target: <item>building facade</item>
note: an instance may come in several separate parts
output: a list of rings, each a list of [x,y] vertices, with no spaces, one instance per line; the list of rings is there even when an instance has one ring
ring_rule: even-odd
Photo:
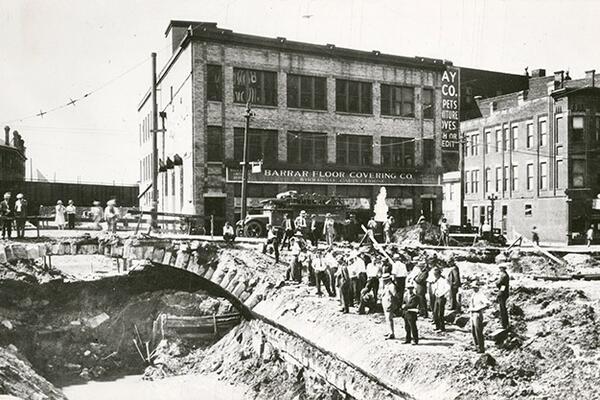
[[[249,158],[260,171],[249,173],[248,204],[250,208],[260,206],[260,201],[287,190],[338,196],[361,217],[369,216],[381,187],[386,187],[389,210],[402,225],[414,222],[422,210],[432,220],[440,217],[442,204],[441,177],[443,152],[441,130],[442,76],[451,63],[432,59],[403,57],[338,48],[329,44],[324,46],[239,34],[218,28],[216,24],[171,20],[166,37],[173,47],[173,55],[158,76],[158,105],[165,131],[159,134],[159,210],[171,212],[191,212],[234,221],[240,213],[241,169],[246,103],[250,101],[252,109],[249,134]],[[140,125],[140,207],[151,208],[151,192],[147,189],[152,177],[151,99],[147,94],[139,105]]]
[[[461,130],[464,140],[464,199],[463,218],[471,220],[474,226],[485,220],[493,221],[494,227],[499,228],[511,239],[520,234],[529,237],[533,226],[538,229],[542,243],[574,243],[581,240],[585,231],[593,223],[597,229],[600,222],[600,211],[598,196],[600,192],[600,88],[596,87],[595,71],[589,71],[584,79],[572,80],[560,70],[552,76],[545,76],[545,70],[537,70],[532,73],[527,90],[477,101],[482,117],[461,122]]]
[[[13,131],[12,137],[10,133],[10,127],[6,126],[4,129],[4,140],[0,142],[0,181],[23,181],[25,178],[25,169],[26,161],[24,141],[21,136],[17,131]]]

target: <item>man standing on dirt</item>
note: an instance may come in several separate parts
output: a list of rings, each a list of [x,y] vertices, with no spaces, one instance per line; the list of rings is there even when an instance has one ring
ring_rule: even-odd
[[[407,287],[408,292],[404,303],[403,311],[403,315],[405,323],[405,330],[406,334],[404,343],[407,344],[411,343],[411,341],[416,345],[418,344],[419,340],[417,325],[417,317],[420,305],[420,302],[418,297],[414,292],[412,284],[408,284]]]
[[[16,197],[17,199],[15,203],[15,208],[14,206],[16,220],[17,234],[17,238],[23,238],[25,235],[25,227],[27,219],[28,213],[28,203],[23,194],[19,193]]]
[[[460,288],[462,284],[461,281],[459,268],[454,260],[449,261],[451,268],[447,278],[450,287],[449,300],[449,309],[453,311],[460,311],[460,304],[457,297]]]
[[[286,242],[288,247],[288,251],[290,250],[291,242],[291,238],[293,237],[294,231],[291,219],[290,220],[289,214],[285,213],[283,217],[282,226],[284,233],[281,245],[281,250],[285,246]]]
[[[428,312],[426,296],[427,290],[427,280],[429,273],[429,267],[423,263],[419,266],[414,268],[419,268],[419,273],[414,279],[415,293],[419,300],[419,315],[425,318],[429,317],[428,316]]]
[[[301,232],[303,236],[307,236],[308,232],[308,224],[306,216],[306,210],[301,210],[299,216],[295,219],[294,223],[295,227],[296,230]]]
[[[319,234],[317,228],[317,216],[314,214],[311,215],[310,226],[310,238],[311,242],[314,247],[317,247],[318,245]]]
[[[267,224],[267,240],[263,248],[263,254],[267,252],[268,247],[270,244],[273,248],[273,250],[276,264],[279,262],[279,251],[278,234],[274,226]]]
[[[311,264],[314,270],[315,278],[315,282],[317,290],[317,295],[322,297],[321,284],[325,287],[329,297],[334,297],[334,293],[331,292],[329,278],[327,271],[327,265],[323,259],[321,251],[317,250],[313,253]]]
[[[336,275],[341,306],[342,307],[340,311],[344,313],[349,313],[349,308],[352,304],[352,296],[351,281],[348,266],[347,268],[346,262],[342,261],[338,266],[338,270]]]
[[[399,306],[401,307],[403,302],[407,276],[407,268],[405,264],[401,261],[399,252],[393,255],[393,261],[391,271],[398,293]]]
[[[419,227],[419,242],[422,244],[426,243],[425,242],[426,228],[426,220],[424,216],[422,211],[421,210],[421,214],[417,222],[417,224]]]
[[[440,270],[436,268],[434,271],[434,276],[436,280],[432,286],[433,296],[434,294],[433,318],[437,331],[445,332],[445,311],[446,299],[450,291],[450,287],[445,279],[442,278]]]
[[[536,226],[533,226],[531,233],[532,233],[532,240],[535,245],[539,247],[539,234]]]
[[[486,297],[480,292],[478,286],[474,286],[473,289],[474,293],[469,302],[469,309],[471,316],[471,327],[473,339],[478,353],[485,353],[485,348],[483,332],[483,310],[489,306],[489,303]]]
[[[594,236],[594,226],[592,225],[589,226],[591,227],[587,230],[586,235],[587,247],[589,248],[593,240]]]
[[[384,313],[385,320],[388,324],[388,332],[385,336],[385,339],[395,339],[394,324],[393,317],[395,309],[395,304],[397,300],[397,293],[395,285],[392,279],[392,276],[388,273],[382,274],[382,306]]]
[[[509,325],[509,318],[506,305],[507,300],[509,296],[509,282],[510,278],[506,270],[506,264],[500,264],[500,275],[498,280],[496,284],[498,291],[497,299],[499,304],[500,318],[503,329],[508,329]]]

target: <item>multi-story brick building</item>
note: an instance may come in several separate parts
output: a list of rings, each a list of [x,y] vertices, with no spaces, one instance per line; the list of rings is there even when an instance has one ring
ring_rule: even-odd
[[[24,142],[20,134],[16,130],[12,134],[12,139],[10,133],[10,127],[6,126],[4,129],[4,140],[0,142],[0,181],[23,181],[25,178],[25,167],[26,159]]]
[[[442,106],[442,74],[451,66],[448,62],[417,57],[413,58],[338,48],[333,45],[317,45],[233,33],[210,23],[171,21],[166,33],[174,53],[158,76],[158,110],[166,112],[165,133],[159,135],[159,209],[174,212],[188,211],[219,216],[234,221],[240,209],[241,165],[246,101],[251,102],[254,115],[251,119],[249,137],[249,161],[263,161],[261,172],[249,174],[249,207],[259,205],[258,201],[287,190],[340,196],[357,213],[369,214],[380,188],[386,187],[390,211],[403,225],[412,221],[422,210],[433,218],[441,213],[441,189],[439,178],[442,167],[441,112]],[[140,188],[143,192],[151,181],[151,103],[149,93],[140,104]],[[141,207],[151,207],[151,196],[148,190],[141,198]]]
[[[584,79],[572,80],[561,71],[547,77],[544,70],[535,70],[529,80],[529,89],[505,95],[477,100],[482,117],[461,122],[461,131],[464,136],[464,218],[471,219],[474,225],[492,217],[495,227],[501,227],[510,239],[518,233],[529,236],[531,229],[536,226],[543,242],[565,243],[576,241],[592,222],[597,228],[600,221],[600,210],[598,196],[600,189],[600,89],[595,86],[595,71],[589,71]],[[489,198],[496,196],[493,215]]]

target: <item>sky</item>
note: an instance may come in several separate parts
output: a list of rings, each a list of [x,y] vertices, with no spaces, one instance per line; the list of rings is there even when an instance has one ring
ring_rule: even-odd
[[[138,178],[137,142],[138,124],[137,105],[149,87],[151,76],[150,53],[157,52],[159,68],[171,54],[164,33],[170,19],[206,21],[237,32],[302,41],[408,56],[424,56],[451,60],[455,65],[522,74],[525,69],[546,68],[548,75],[557,70],[569,70],[572,77],[580,77],[589,69],[600,69],[600,54],[595,47],[595,39],[600,37],[600,2],[592,0],[432,0],[428,1],[382,0],[87,0],[0,0],[0,123],[20,132],[26,142],[29,167],[39,170],[49,179],[89,182],[135,183]],[[35,114],[48,112],[41,117]]]

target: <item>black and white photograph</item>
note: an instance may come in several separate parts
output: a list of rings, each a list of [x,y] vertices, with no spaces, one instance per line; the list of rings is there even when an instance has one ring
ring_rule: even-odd
[[[600,0],[0,0],[0,400],[600,400],[600,50]]]

